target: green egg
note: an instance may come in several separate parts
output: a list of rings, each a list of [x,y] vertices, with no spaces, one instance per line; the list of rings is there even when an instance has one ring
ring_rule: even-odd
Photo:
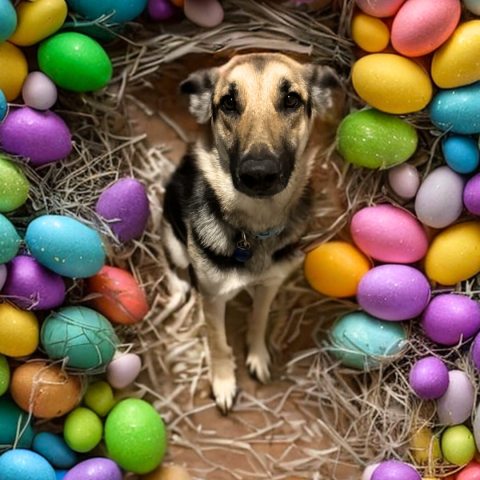
[[[444,457],[450,464],[461,466],[465,465],[473,459],[476,451],[474,435],[465,425],[455,425],[446,429],[443,434],[441,440],[441,449]]]
[[[97,90],[106,86],[111,78],[113,70],[111,60],[101,45],[96,41],[86,35],[75,32],[66,32],[54,35],[41,43],[38,52],[38,59],[40,70],[50,77],[56,85],[65,89],[78,92],[84,92]]]
[[[12,223],[4,216],[0,213],[0,264],[6,263],[15,257],[20,247],[21,239]]]
[[[397,116],[378,111],[370,108],[350,113],[341,123],[337,132],[337,148],[344,160],[357,166],[373,169],[387,169],[404,162],[410,158],[416,150],[418,142],[418,136],[415,128]]]
[[[99,381],[89,385],[83,399],[86,406],[90,408],[101,417],[106,416],[116,403],[111,385],[104,381]]]
[[[146,401],[134,398],[121,400],[111,411],[108,415],[105,424],[104,438],[109,457],[125,470],[141,475],[152,471],[162,462],[167,446],[167,435],[163,421],[155,409]]]
[[[64,426],[64,438],[69,447],[73,450],[80,453],[85,453],[94,449],[100,442],[102,438],[103,430],[102,420],[90,409],[82,407],[78,407],[67,415]]]
[[[0,354],[0,396],[4,395],[7,391],[10,383],[10,369],[7,360],[5,356]]]
[[[24,204],[28,197],[30,187],[29,182],[20,168],[0,155],[0,212],[9,212],[15,210]]]

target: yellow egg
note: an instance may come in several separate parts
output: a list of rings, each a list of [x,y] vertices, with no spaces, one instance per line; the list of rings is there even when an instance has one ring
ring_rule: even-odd
[[[368,52],[379,52],[385,49],[388,45],[390,38],[390,33],[388,27],[382,20],[363,13],[358,13],[353,18],[351,28],[351,35],[353,40],[359,47]]]
[[[480,58],[478,53],[480,50],[480,20],[471,20],[460,25],[454,32],[450,39],[435,52],[432,63],[431,72],[433,80],[441,88],[448,89],[466,85],[480,80]]]
[[[425,271],[427,276],[432,280],[444,285],[453,285],[457,283],[468,279],[476,274],[480,271],[480,222],[476,221],[470,221],[463,223],[454,225],[449,227],[437,235],[432,242],[425,258]]]
[[[36,317],[32,312],[21,310],[8,303],[0,303],[0,353],[12,357],[20,357],[29,355],[35,351],[38,345],[39,337],[39,325]]]
[[[23,84],[28,74],[28,67],[26,58],[22,51],[17,47],[8,42],[0,43],[0,88],[8,101],[13,101],[20,95]]]
[[[341,298],[355,296],[359,281],[369,270],[371,266],[369,259],[359,250],[354,246],[346,242],[338,241],[331,241],[317,247],[306,255],[304,266],[304,271],[305,277],[312,288],[325,295]]]
[[[365,102],[382,111],[393,114],[405,114],[420,111],[428,104],[432,96],[432,83],[427,73],[414,61],[395,54],[385,53],[374,53],[363,57],[354,64],[352,72],[352,82],[357,93]]]
[[[37,0],[35,1],[24,1],[20,3],[16,9],[18,22],[17,27],[13,34],[9,39],[10,42],[20,46],[29,46],[37,43],[56,32],[63,24],[67,16],[68,8],[65,0]]]
[[[414,434],[410,442],[410,451],[417,464],[430,464],[438,462],[442,459],[439,438],[433,435],[432,431],[427,427],[423,427]]]

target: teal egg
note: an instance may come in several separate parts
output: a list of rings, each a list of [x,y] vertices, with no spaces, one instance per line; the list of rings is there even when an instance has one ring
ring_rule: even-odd
[[[103,370],[108,363],[112,360],[119,342],[112,325],[104,316],[89,308],[81,306],[68,306],[51,313],[44,322],[41,331],[41,342],[49,358],[53,360],[66,359],[66,365],[73,368]]]
[[[100,236],[97,231],[77,220],[69,217],[57,215],[45,215],[37,218],[28,225],[25,237],[25,241],[32,255],[41,264],[59,275],[72,278],[85,278],[95,275],[103,266],[105,262],[105,253]]]
[[[16,12],[10,0],[0,0],[0,19],[3,19],[0,23],[0,43],[6,41],[14,32],[17,26],[17,17]]]
[[[91,20],[95,20],[102,16],[111,15],[107,21],[108,24],[117,23],[122,23],[130,21],[139,16],[145,9],[147,5],[147,0],[104,0],[100,1],[96,0],[67,0],[67,2],[71,8],[84,17]]]
[[[328,349],[343,365],[360,370],[368,371],[379,368],[381,364],[388,363],[406,347],[407,334],[402,324],[398,322],[383,321],[364,312],[353,312],[339,318],[332,327],[329,333],[329,339],[330,345]]]
[[[34,436],[34,432],[27,414],[17,406],[11,398],[4,396],[0,397],[0,447],[12,446],[16,443],[17,448],[30,448],[32,444]]]
[[[1,89],[0,90],[0,121],[1,123],[6,116],[8,111],[8,104],[5,95]]]
[[[442,149],[446,163],[454,171],[461,174],[468,174],[473,172],[478,168],[480,157],[480,153],[477,142],[474,138],[461,135],[449,135],[442,142]]]
[[[52,466],[58,469],[65,469],[72,468],[78,461],[78,454],[70,448],[65,441],[62,435],[52,433],[46,431],[38,434],[34,437],[32,449],[49,461]]]
[[[0,264],[6,263],[15,257],[20,247],[21,239],[12,223],[7,219],[4,215],[0,214]]]

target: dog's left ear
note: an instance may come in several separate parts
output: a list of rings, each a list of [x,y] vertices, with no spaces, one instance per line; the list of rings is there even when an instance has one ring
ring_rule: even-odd
[[[203,124],[208,122],[212,115],[212,100],[215,87],[219,74],[217,68],[200,70],[191,74],[180,86],[181,93],[185,94],[189,96],[189,112],[196,118],[198,123]]]
[[[331,68],[327,66],[310,64],[306,66],[307,82],[309,86],[312,108],[318,115],[323,116],[327,115],[333,108],[338,109],[342,109],[345,101],[345,92],[341,80],[335,71]]]

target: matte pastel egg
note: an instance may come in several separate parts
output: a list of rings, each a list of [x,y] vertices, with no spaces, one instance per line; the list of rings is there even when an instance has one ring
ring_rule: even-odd
[[[377,17],[389,17],[395,15],[405,0],[384,0],[381,2],[373,2],[370,0],[355,0],[355,2],[360,9],[364,12],[370,15]]]
[[[476,215],[480,215],[480,174],[477,174],[468,181],[466,185],[464,190],[463,197],[464,204],[468,211]]]
[[[451,36],[459,22],[461,13],[461,5],[459,0],[436,0],[434,4],[429,0],[409,0],[400,7],[393,21],[391,37],[393,47],[401,54],[411,57],[418,57],[429,54],[438,48]]]
[[[0,215],[0,264],[4,264],[14,258],[18,251],[20,247],[21,239],[17,232],[15,228],[8,218],[1,214]],[[2,288],[3,284],[0,280],[0,291]]]
[[[123,476],[122,472],[118,465],[113,461],[107,458],[99,457],[93,457],[95,458],[90,458],[79,463],[67,472],[63,480],[122,480]]]
[[[62,277],[56,274],[43,266],[32,257],[25,255],[19,255],[11,260],[7,265],[8,273],[8,278],[1,292],[1,296],[3,296],[19,307],[26,310],[45,310],[58,307],[63,303],[66,293],[66,288]]]
[[[355,91],[366,103],[379,110],[393,114],[403,114],[416,112],[422,110],[431,100],[433,90],[429,75],[414,61],[396,54],[384,53],[374,53],[360,58],[354,65],[352,71],[352,81]]]
[[[480,477],[480,464],[473,460],[469,464],[462,469],[455,478],[455,480],[478,480]],[[474,435],[475,437],[475,430]]]
[[[408,160],[416,150],[418,142],[418,136],[414,127],[396,116],[381,112],[375,109],[368,108],[351,113],[341,122],[337,132],[337,147],[339,152],[346,161],[355,165],[368,168],[389,168]]]
[[[60,160],[68,156],[72,149],[72,143],[71,134],[68,127],[63,119],[53,112],[47,110],[42,112],[28,107],[23,107],[11,111],[0,127],[0,140],[5,151],[29,158],[32,165],[37,166]]]
[[[479,164],[480,154],[477,142],[471,137],[460,135],[450,135],[442,141],[442,151],[446,162],[449,167],[456,172],[462,174],[466,174],[471,173],[476,170]]]
[[[177,8],[168,0],[148,0],[148,13],[151,18],[156,21],[165,21],[170,19],[174,17],[177,12]]]
[[[53,81],[43,73],[38,71],[29,73],[25,81],[22,90],[22,96],[26,105],[37,110],[47,110],[53,106],[57,99],[57,89]]]
[[[9,447],[15,444],[16,448],[30,448],[32,444],[34,436],[34,431],[32,427],[32,418],[28,416],[28,414],[19,408],[9,396],[2,396],[0,399],[0,423],[2,427],[0,430],[0,444],[3,446]]]
[[[463,23],[456,29],[448,41],[436,51],[433,57],[431,69],[431,74],[434,81],[438,87],[445,89],[455,88],[467,85],[480,80],[480,64],[478,61],[477,53],[480,48],[480,20],[472,20]]]
[[[418,219],[424,224],[431,227],[440,229],[448,226],[455,222],[461,215],[463,207],[463,194],[465,183],[464,178],[445,165],[430,172],[421,184],[415,199],[415,212]]]
[[[57,215],[43,215],[31,221],[27,228],[25,241],[31,253],[37,261],[59,275],[75,278],[84,278],[94,275],[99,272],[105,262],[105,253],[100,236],[97,231],[73,218]]]
[[[387,461],[381,462],[379,466],[375,469],[372,475],[372,480],[422,480],[420,475],[411,465],[395,460],[391,460]]]
[[[137,179],[127,177],[119,180],[112,184],[102,193],[97,202],[96,207],[97,213],[106,220],[107,220],[112,231],[121,242],[126,242],[140,237],[144,231],[150,214],[149,203],[145,188]]]
[[[395,167],[394,167],[388,171],[388,181],[393,191],[400,197],[404,199],[410,199],[414,198],[420,185],[420,176],[416,167],[408,163],[404,163]]]
[[[367,255],[379,261],[390,263],[413,263],[423,258],[427,252],[428,240],[424,229],[414,216],[407,211],[389,204],[383,204],[364,208],[355,213],[351,220],[350,231],[355,244]]]
[[[83,399],[84,404],[93,411],[100,417],[106,416],[116,403],[113,391],[109,383],[102,381],[96,381],[88,386]]]
[[[385,49],[388,45],[390,38],[390,32],[386,24],[378,18],[362,13],[358,13],[353,16],[351,27],[351,36],[355,43],[366,52],[379,52]]]
[[[56,480],[56,476],[55,471],[46,459],[37,453],[24,449],[12,449],[0,455],[0,471],[2,475],[1,479],[8,480]]]
[[[470,379],[465,372],[458,370],[451,370],[449,373],[449,385],[444,395],[436,400],[437,406],[437,413],[440,423],[444,425],[458,425],[470,418],[473,412],[474,404],[474,388]]]
[[[24,82],[28,74],[28,66],[26,58],[23,52],[16,46],[8,42],[0,43],[0,72],[2,72],[0,79],[0,88],[9,102],[14,101],[20,94]]]
[[[445,394],[449,384],[449,380],[448,369],[443,361],[436,357],[428,356],[417,361],[413,366],[409,375],[409,383],[415,393],[422,399],[436,399]]]
[[[210,28],[219,25],[223,20],[224,16],[224,12],[222,7],[218,0],[185,0],[184,5],[184,13],[187,18],[194,23],[202,27],[206,27]]]
[[[2,21],[0,25],[0,43],[5,42],[13,33],[17,25],[17,17],[16,12],[10,0],[0,0],[0,18],[2,18]]]
[[[132,20],[139,16],[145,9],[147,5],[147,0],[103,0],[100,2],[92,0],[67,0],[70,7],[84,17],[91,20],[95,20],[103,16],[109,16],[108,21],[107,19],[108,24],[119,23],[124,23]]]
[[[390,321],[400,321],[414,318],[420,315],[428,304],[431,292],[429,283],[425,277],[419,270],[407,265],[386,264],[375,267],[362,277],[358,286],[357,297],[358,302],[365,311],[378,318]]]
[[[443,433],[441,440],[441,447],[445,460],[454,465],[463,466],[470,462],[475,457],[475,443],[474,436],[470,429],[464,425],[457,425],[446,429]]]
[[[34,439],[32,449],[41,455],[49,461],[51,465],[57,469],[68,469],[74,466],[78,461],[78,456],[66,443],[62,436],[51,432],[46,431],[37,434]]]
[[[15,210],[24,204],[28,197],[30,186],[28,181],[25,175],[19,166],[7,160],[0,154],[0,212],[10,212]]]
[[[106,375],[107,380],[112,387],[116,389],[123,389],[133,384],[133,383],[138,376],[140,372],[142,364],[141,359],[138,355],[131,353],[126,353],[128,354],[120,355],[112,360],[107,366]]]

